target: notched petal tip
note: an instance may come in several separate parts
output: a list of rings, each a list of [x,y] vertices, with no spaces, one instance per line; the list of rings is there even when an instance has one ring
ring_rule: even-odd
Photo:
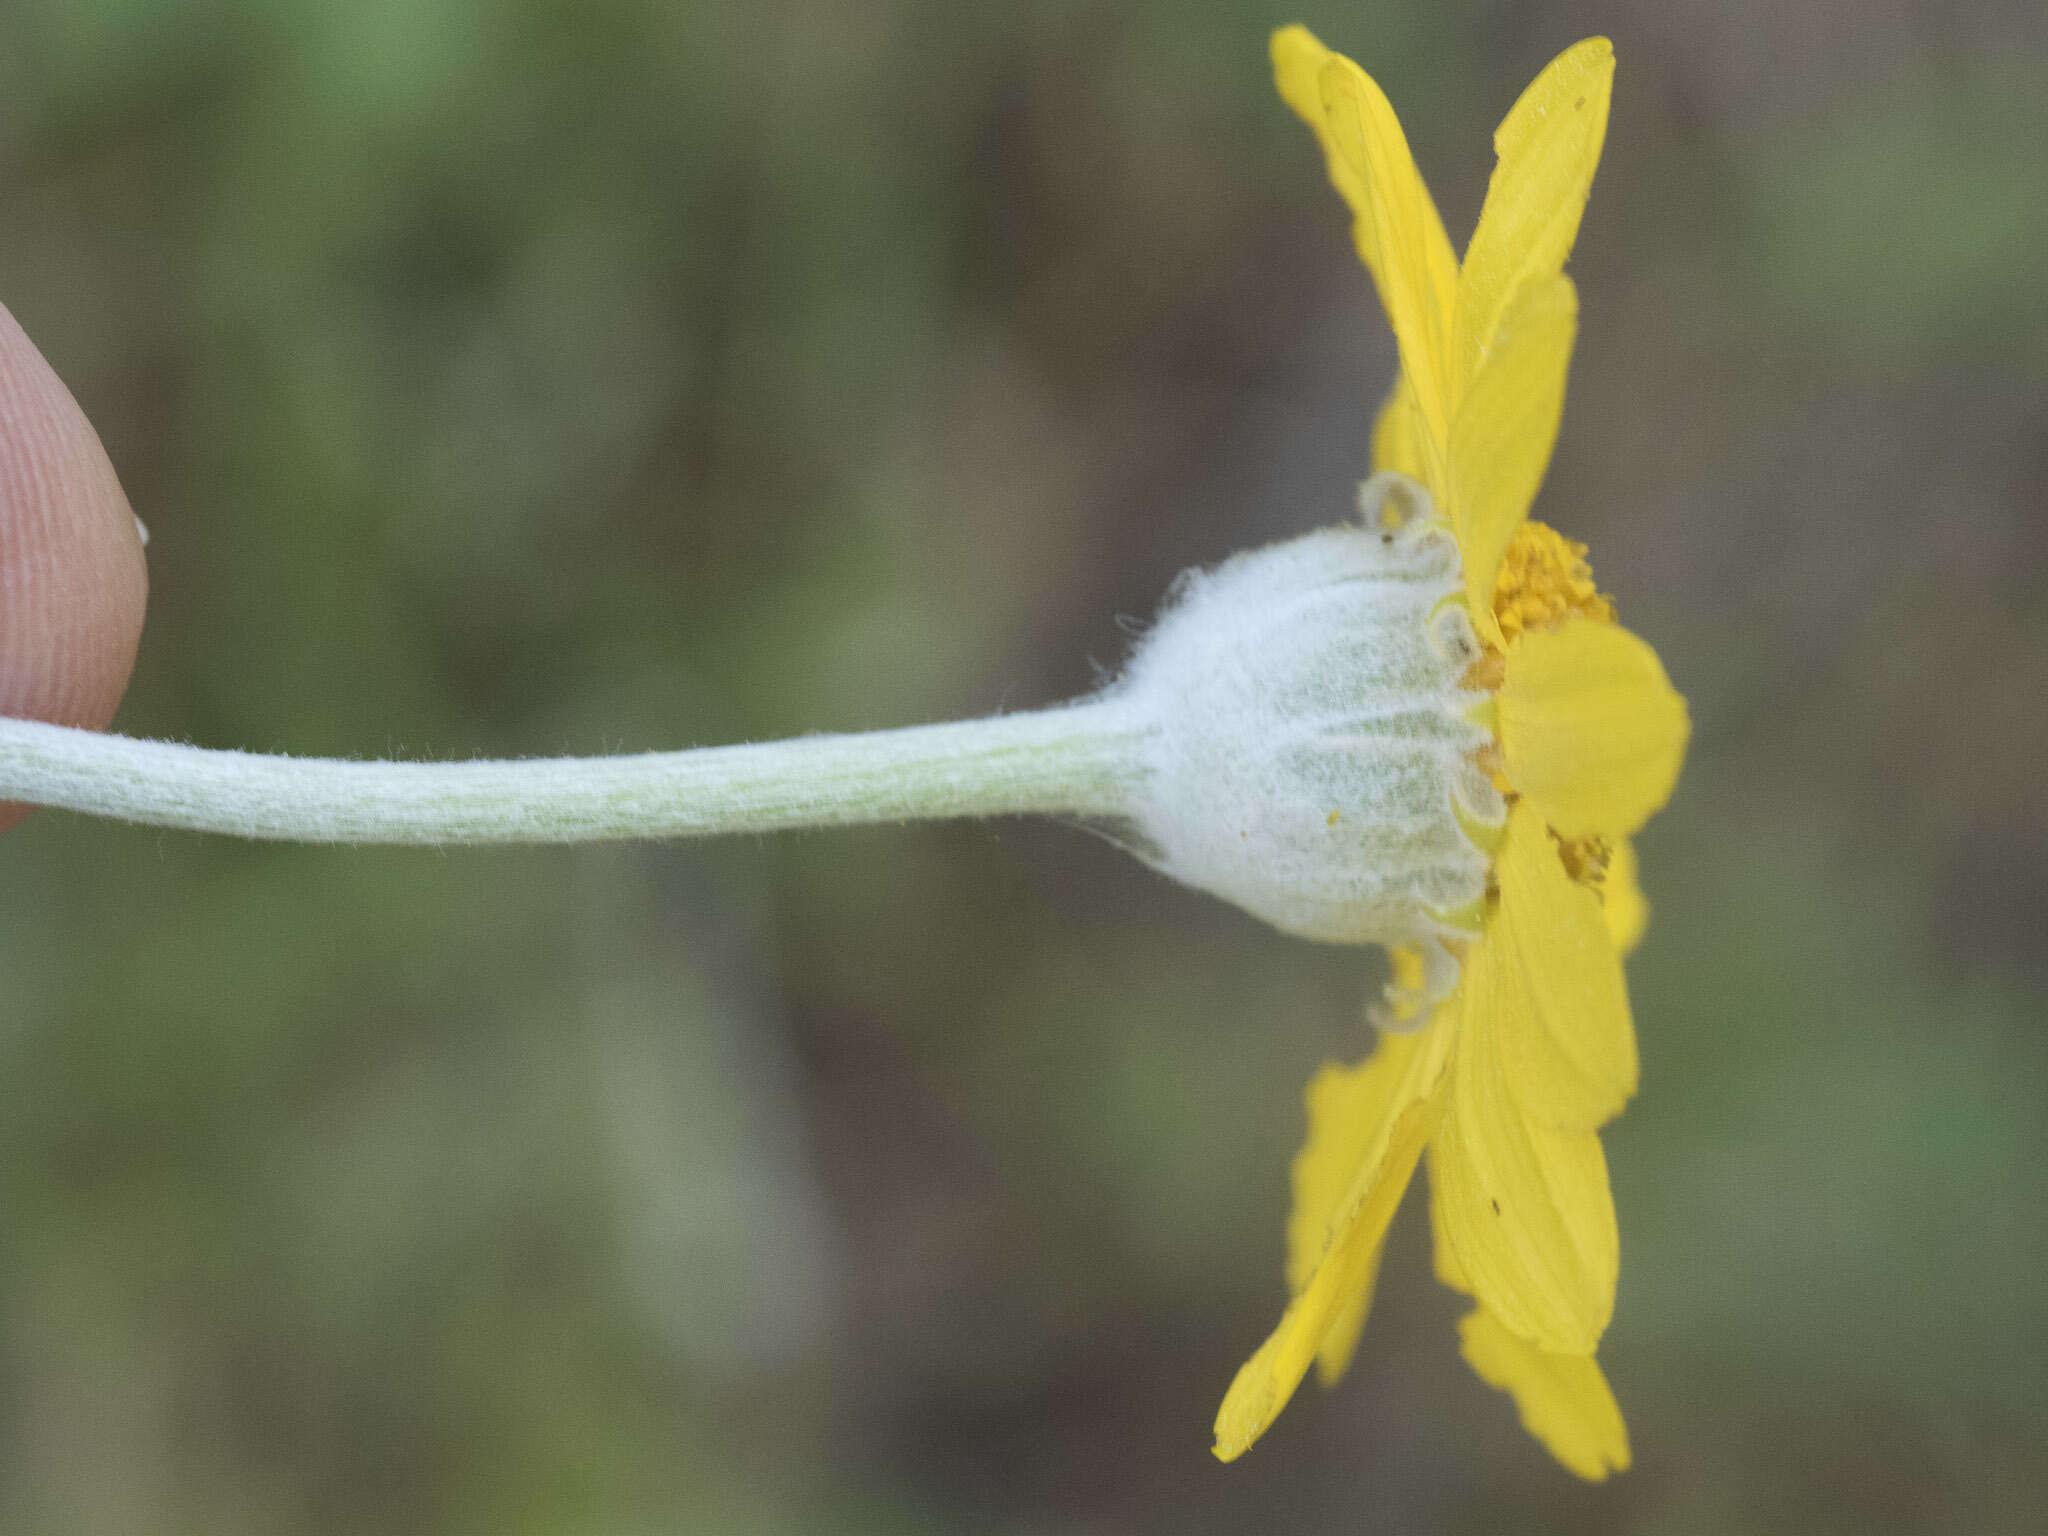
[[[1630,1468],[1631,1456],[1625,1422],[1613,1394],[1594,1356],[1549,1353],[1514,1334],[1482,1308],[1460,1321],[1461,1352],[1476,1374],[1489,1385],[1513,1396],[1523,1427],[1572,1473],[1590,1482]]]
[[[1604,36],[1592,36],[1570,46],[1555,57],[1525,89],[1494,133],[1494,148],[1499,162],[1518,162],[1545,139],[1571,143],[1578,151],[1557,168],[1568,171],[1587,148],[1596,163],[1603,144],[1611,100],[1615,62],[1612,42]],[[1590,179],[1590,166],[1583,173]]]
[[[1271,1362],[1281,1339],[1277,1331],[1241,1366],[1214,1420],[1212,1453],[1219,1461],[1232,1462],[1252,1446],[1277,1415],[1285,1401],[1274,1402],[1280,1391]]]
[[[1331,53],[1305,25],[1293,24],[1276,30],[1271,36],[1269,50],[1277,88],[1284,101],[1296,114],[1313,127],[1319,127],[1322,111],[1319,78],[1321,69]]]
[[[1522,94],[1495,133],[1497,160],[1480,217],[1462,265],[1454,333],[1460,389],[1482,368],[1504,316],[1524,288],[1560,272],[1574,243],[1604,142],[1609,114],[1613,69],[1612,48],[1604,38],[1590,38],[1561,53]]]

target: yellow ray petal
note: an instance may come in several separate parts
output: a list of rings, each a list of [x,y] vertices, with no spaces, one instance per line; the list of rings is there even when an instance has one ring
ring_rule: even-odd
[[[1589,1481],[1603,1481],[1611,1472],[1628,1470],[1631,1460],[1626,1428],[1619,1407],[1594,1357],[1547,1352],[1519,1337],[1481,1308],[1460,1321],[1461,1350],[1469,1364],[1485,1383],[1513,1395],[1524,1428],[1570,1471]]]
[[[1455,320],[1456,390],[1477,377],[1489,357],[1502,321],[1524,288],[1552,279],[1561,269],[1574,242],[1602,147],[1608,119],[1614,61],[1609,41],[1597,37],[1581,41],[1555,59],[1525,91],[1495,133],[1496,163],[1480,218],[1462,265]]]
[[[1504,970],[1502,996],[1492,1022],[1501,1047],[1503,1068],[1520,1104],[1534,1119],[1560,1129],[1590,1131],[1617,1115],[1637,1086],[1638,1056],[1625,981],[1598,895],[1570,878],[1540,814],[1523,801],[1511,812],[1496,865],[1501,897],[1486,938]]]
[[[1353,1068],[1325,1064],[1305,1093],[1309,1133],[1292,1166],[1293,1201],[1287,1229],[1287,1276],[1290,1295],[1298,1295],[1308,1287],[1331,1244],[1334,1223],[1364,1163],[1385,1145],[1414,1046],[1398,1037],[1387,1037],[1371,1056]],[[1332,1321],[1318,1353],[1319,1373],[1326,1385],[1336,1381],[1348,1364],[1368,1310],[1377,1257],[1359,1293],[1345,1301]]]
[[[1355,234],[1362,256],[1374,275],[1397,342],[1403,369],[1413,389],[1426,444],[1446,444],[1450,415],[1449,331],[1458,278],[1457,262],[1393,110],[1376,82],[1348,58],[1330,53],[1319,72],[1325,146],[1343,173],[1332,172],[1340,190],[1355,189]]]
[[[1428,461],[1424,427],[1419,417],[1413,391],[1404,374],[1398,378],[1378,413],[1371,438],[1373,472],[1395,471],[1407,475],[1439,494],[1442,489],[1439,467]]]
[[[1612,939],[1619,953],[1627,957],[1639,944],[1649,920],[1649,905],[1639,885],[1637,856],[1632,842],[1625,837],[1613,841],[1601,891],[1604,916]]]
[[[1376,204],[1362,157],[1340,152],[1333,131],[1333,115],[1325,104],[1323,77],[1326,67],[1340,59],[1305,28],[1295,24],[1275,32],[1270,44],[1276,84],[1285,102],[1312,128],[1324,153],[1330,179],[1353,213],[1353,240],[1390,316],[1395,312],[1381,249],[1385,210]],[[1457,278],[1456,258],[1430,196],[1401,145],[1401,159],[1406,162],[1404,209],[1422,226],[1416,236],[1430,280],[1438,350],[1448,345]],[[1440,466],[1444,440],[1440,426],[1424,460],[1419,451],[1413,476],[1440,493],[1442,481],[1420,471],[1425,467],[1433,474]],[[1421,422],[1417,432],[1429,430]],[[1356,66],[1344,61],[1355,74]]]
[[[1459,1264],[1444,1227],[1443,1214],[1444,1204],[1440,1191],[1439,1152],[1434,1142],[1426,1155],[1430,1192],[1429,1207],[1432,1238],[1433,1269],[1437,1280],[1448,1288],[1469,1295],[1473,1286]]]
[[[1371,1056],[1353,1068],[1326,1063],[1311,1082],[1305,1096],[1308,1124],[1306,1141],[1292,1164],[1293,1200],[1287,1230],[1287,1279],[1291,1296],[1306,1290],[1332,1243],[1334,1224],[1364,1165],[1383,1152],[1417,1045],[1411,1036],[1384,1035]],[[1377,1252],[1363,1284],[1334,1314],[1317,1354],[1319,1380],[1334,1385],[1348,1367],[1369,1309],[1378,1267]],[[1420,985],[1421,961],[1415,960],[1415,984]]]
[[[1516,1333],[1546,1348],[1569,1353],[1590,1353],[1611,1315],[1618,1264],[1618,1237],[1604,1159],[1596,1133],[1548,1127],[1525,1113],[1508,1080],[1499,1019],[1504,1010],[1530,1008],[1519,969],[1504,964],[1491,932],[1468,952],[1455,1022],[1459,1031],[1447,1107],[1432,1163],[1445,1236],[1476,1297]]]
[[[1561,419],[1577,317],[1576,292],[1568,276],[1554,273],[1524,286],[1499,325],[1490,354],[1461,397],[1451,430],[1449,451],[1450,509],[1463,558],[1468,599],[1482,638],[1499,642],[1493,609],[1496,579],[1503,559],[1536,494],[1549,463]]]
[[[1334,1386],[1343,1376],[1354,1357],[1375,1291],[1384,1245],[1384,1240],[1375,1250],[1361,1286],[1349,1300],[1341,1303],[1328,1324],[1316,1357],[1316,1370],[1319,1383],[1326,1388]]]
[[[1220,1408],[1215,1423],[1215,1455],[1228,1462],[1244,1452],[1273,1422],[1331,1336],[1349,1326],[1351,1340],[1336,1339],[1347,1351],[1364,1316],[1360,1299],[1373,1282],[1385,1233],[1422,1150],[1441,1117],[1452,1032],[1445,1017],[1448,1005],[1414,1035],[1384,1035],[1373,1058],[1358,1071],[1370,1081],[1366,1089],[1355,1079],[1327,1089],[1329,1106],[1335,1110],[1347,1093],[1375,1101],[1385,1094],[1386,1110],[1334,1201],[1322,1249],[1272,1335],[1239,1371]],[[1324,1186],[1323,1158],[1316,1157],[1311,1183],[1318,1193]]]
[[[1320,71],[1332,54],[1308,28],[1295,24],[1275,30],[1270,40],[1269,48],[1277,89],[1288,106],[1320,136],[1323,132],[1320,83]],[[1350,203],[1353,199],[1340,182],[1339,189]],[[1342,169],[1333,162],[1331,169],[1334,178]]]
[[[1644,641],[1618,626],[1573,617],[1552,630],[1524,634],[1506,653],[1505,679],[1497,695],[1500,737],[1508,780],[1564,837],[1631,835],[1668,799],[1677,779],[1690,729],[1685,702],[1673,689],[1656,654]]]
[[[1367,206],[1363,181],[1346,160],[1336,154],[1330,140],[1322,98],[1321,77],[1323,68],[1335,55],[1304,26],[1292,25],[1276,30],[1269,43],[1277,90],[1290,109],[1313,130],[1324,152],[1330,180],[1356,218],[1365,219]],[[1377,281],[1377,248],[1369,254],[1361,253]]]
[[[1306,1290],[1320,1262],[1332,1246],[1339,1218],[1349,1214],[1346,1204],[1368,1162],[1382,1155],[1395,1117],[1411,1096],[1409,1078],[1418,1053],[1423,1050],[1422,1032],[1379,1035],[1371,1055],[1353,1067],[1326,1062],[1311,1081],[1304,1096],[1309,1131],[1290,1169],[1293,1199],[1287,1230],[1287,1278],[1290,1295]]]

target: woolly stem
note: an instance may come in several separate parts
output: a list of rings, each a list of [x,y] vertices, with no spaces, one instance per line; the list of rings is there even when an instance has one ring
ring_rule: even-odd
[[[1128,704],[1110,698],[1025,714],[856,735],[820,735],[770,743],[608,757],[426,763],[292,758],[215,750],[0,718],[0,801],[21,801],[153,825],[257,838],[368,844],[557,843],[632,837],[681,837],[879,822],[1024,813],[1082,816],[1126,815],[1145,774],[1140,755],[1148,726]]]

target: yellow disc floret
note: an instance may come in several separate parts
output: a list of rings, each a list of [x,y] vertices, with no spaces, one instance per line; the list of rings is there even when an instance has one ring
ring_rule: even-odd
[[[1526,631],[1547,629],[1574,615],[1611,623],[1616,616],[1612,602],[1597,591],[1583,544],[1566,538],[1548,526],[1532,519],[1522,523],[1511,541],[1497,576],[1493,607],[1506,645],[1511,645]]]

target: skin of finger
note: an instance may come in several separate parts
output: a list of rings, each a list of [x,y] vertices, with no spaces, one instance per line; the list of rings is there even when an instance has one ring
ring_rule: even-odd
[[[97,435],[75,400],[6,308],[0,305],[0,714],[99,729],[110,723],[133,667],[145,609],[147,578],[141,538],[132,510]],[[20,819],[25,808],[0,804],[0,829]]]

